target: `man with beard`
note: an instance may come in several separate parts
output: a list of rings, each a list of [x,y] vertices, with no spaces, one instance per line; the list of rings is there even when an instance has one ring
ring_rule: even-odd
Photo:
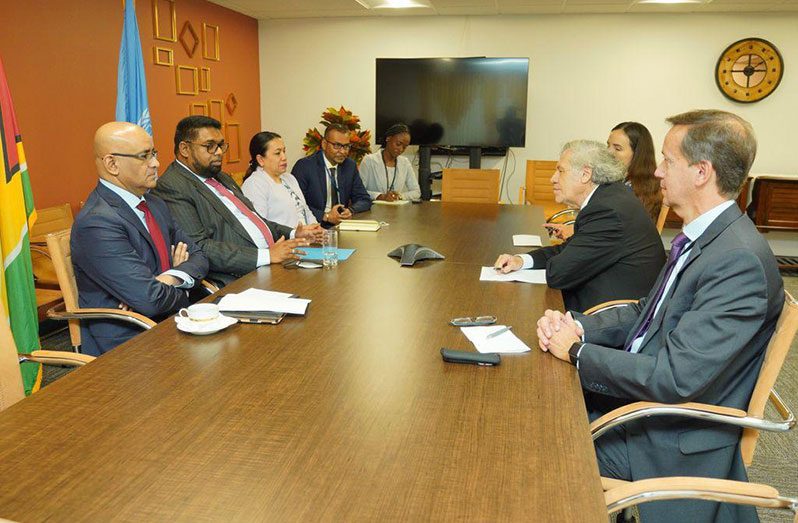
[[[222,157],[230,145],[224,141],[220,121],[204,116],[188,116],[178,123],[174,139],[175,161],[170,164],[160,179],[154,193],[167,203],[175,219],[185,232],[205,252],[210,264],[209,279],[224,285],[261,266],[298,258],[302,252],[296,249],[319,238],[322,231],[319,225],[298,226],[294,229],[265,220],[257,214],[252,204],[229,175],[221,171]]]

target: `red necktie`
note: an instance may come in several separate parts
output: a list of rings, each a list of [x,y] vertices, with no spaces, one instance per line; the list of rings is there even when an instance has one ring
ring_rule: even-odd
[[[238,198],[215,178],[207,178],[206,183],[215,188],[221,194],[229,200],[259,229],[266,241],[269,248],[274,244],[274,240],[271,231],[262,219],[252,211]]]
[[[144,213],[146,226],[155,245],[160,263],[161,272],[168,271],[171,267],[170,258],[170,254],[160,228],[146,202],[142,200],[136,207]]]

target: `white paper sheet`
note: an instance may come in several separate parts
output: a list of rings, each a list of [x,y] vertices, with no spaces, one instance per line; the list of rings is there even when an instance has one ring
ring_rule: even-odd
[[[489,326],[461,327],[461,330],[464,334],[474,345],[479,352],[484,353],[522,353],[532,350],[523,342],[510,330],[504,332],[493,338],[486,338],[489,334],[503,329],[506,325],[493,325]]]
[[[513,245],[523,247],[542,247],[542,242],[541,237],[538,235],[521,234],[513,235]]]
[[[292,294],[251,288],[238,294],[230,294],[223,296],[219,303],[220,311],[268,311],[291,314],[304,315],[311,300],[298,298],[290,298]]]
[[[520,282],[536,284],[546,284],[545,269],[531,269],[515,271],[507,274],[503,274],[497,271],[492,267],[482,267],[480,277],[480,281],[515,282]]]

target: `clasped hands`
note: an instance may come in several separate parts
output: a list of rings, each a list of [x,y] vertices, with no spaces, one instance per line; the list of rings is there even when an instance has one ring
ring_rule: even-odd
[[[558,311],[550,310],[546,310],[545,314],[537,321],[537,333],[540,349],[545,352],[549,352],[558,358],[565,361],[569,361],[569,356],[568,351],[573,344],[581,341],[584,332],[580,326],[573,318],[570,312],[564,314]]]
[[[400,193],[390,190],[385,193],[383,193],[376,197],[376,200],[381,200],[391,202],[396,201],[401,199]]]

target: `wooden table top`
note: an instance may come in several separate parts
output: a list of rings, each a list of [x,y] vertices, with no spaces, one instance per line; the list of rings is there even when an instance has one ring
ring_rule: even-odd
[[[193,336],[178,332],[170,319],[0,414],[0,517],[29,522],[46,520],[209,521],[523,520],[606,521],[605,507],[578,378],[572,366],[539,351],[504,356],[499,367],[446,364],[440,359],[440,347],[474,350],[459,330],[446,322],[456,316],[494,314],[532,347],[535,343],[534,321],[545,308],[562,308],[560,293],[538,285],[478,282],[479,266],[503,251],[513,252],[511,234],[538,232],[543,213],[534,208],[427,203],[399,208],[380,207],[364,217],[385,220],[391,225],[376,233],[342,232],[339,246],[358,248],[351,258],[332,271],[262,268],[223,289],[223,293],[254,287],[292,292],[312,299],[306,317],[288,317],[279,326],[237,324],[215,335]],[[385,253],[410,240],[440,250],[448,259],[405,269]]]

